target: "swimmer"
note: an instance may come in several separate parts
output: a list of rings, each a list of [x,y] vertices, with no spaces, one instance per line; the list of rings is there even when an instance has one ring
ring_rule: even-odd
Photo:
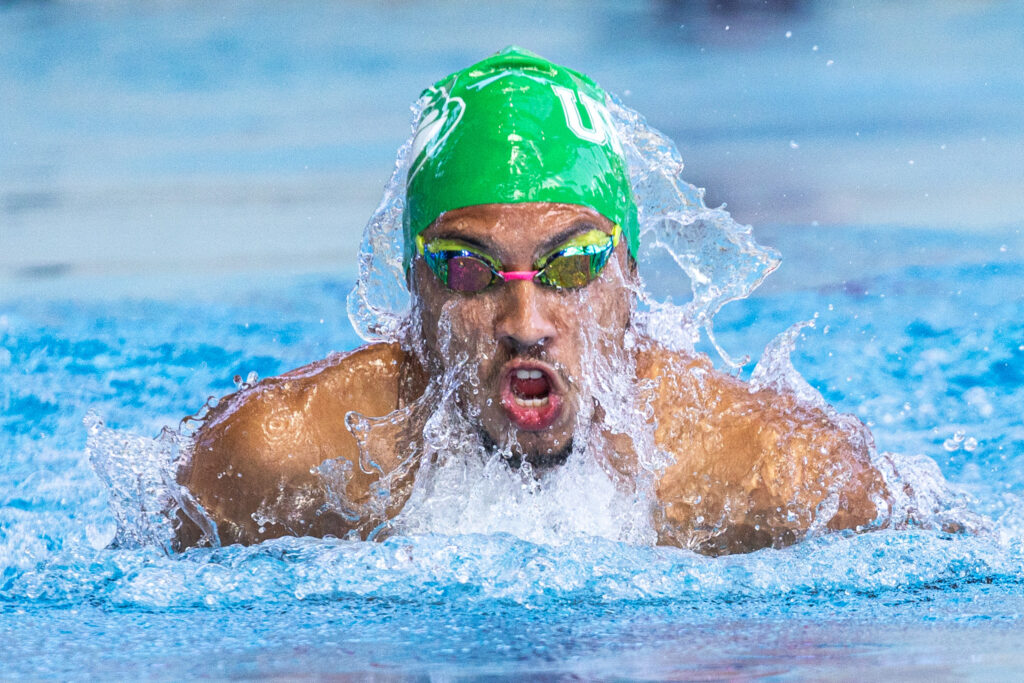
[[[588,77],[516,48],[508,49],[444,79],[426,91],[411,151],[403,216],[404,266],[410,299],[409,338],[370,344],[250,386],[220,400],[204,417],[178,478],[214,522],[220,544],[249,544],[284,535],[366,537],[405,505],[420,462],[406,451],[421,452],[426,422],[433,409],[457,411],[487,449],[506,451],[508,468],[526,468],[540,481],[579,451],[600,460],[619,482],[651,474],[651,515],[658,542],[715,555],[790,545],[812,530],[863,530],[883,525],[892,496],[873,462],[871,434],[857,420],[807,403],[784,389],[756,388],[715,368],[705,355],[671,350],[654,341],[637,323],[638,211],[626,163],[601,89]],[[606,365],[627,376],[616,402],[636,406],[652,439],[647,447],[667,457],[658,467],[644,469],[637,440],[609,425],[610,401],[599,399],[587,378]],[[342,464],[347,509],[322,476],[323,464]],[[182,512],[177,544],[183,548],[202,542],[200,527]],[[352,421],[366,416],[380,431],[359,431]],[[450,393],[435,391],[444,375],[458,379]],[[373,447],[372,464],[359,453]]]

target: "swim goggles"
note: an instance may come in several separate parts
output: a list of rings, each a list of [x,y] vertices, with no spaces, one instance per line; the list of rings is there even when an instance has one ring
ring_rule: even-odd
[[[482,291],[498,281],[531,280],[542,285],[558,289],[575,289],[587,285],[598,277],[621,238],[621,228],[616,224],[611,234],[596,229],[576,236],[537,260],[531,271],[504,271],[501,263],[492,256],[458,240],[439,238],[425,242],[421,234],[416,237],[417,251],[438,278],[448,289],[465,293],[474,293]]]

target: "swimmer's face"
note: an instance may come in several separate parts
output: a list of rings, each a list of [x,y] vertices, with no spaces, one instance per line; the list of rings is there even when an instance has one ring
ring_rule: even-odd
[[[594,408],[586,390],[587,354],[608,354],[619,344],[629,321],[632,297],[624,275],[629,272],[626,245],[622,239],[597,279],[578,289],[555,289],[530,280],[498,281],[476,294],[453,291],[445,286],[420,257],[415,258],[412,275],[414,292],[418,294],[420,320],[429,357],[440,367],[448,369],[462,356],[469,360],[456,399],[489,439],[498,444],[512,442],[515,454],[537,465],[560,462],[567,452],[579,416],[586,421]],[[505,271],[532,271],[539,260],[569,240],[596,229],[611,234],[614,226],[608,219],[587,208],[567,204],[525,203],[480,205],[446,212],[422,235],[426,243],[438,238],[461,242],[496,259]]]

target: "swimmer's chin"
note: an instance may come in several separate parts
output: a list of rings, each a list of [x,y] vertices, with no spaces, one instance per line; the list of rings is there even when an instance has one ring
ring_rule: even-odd
[[[572,439],[552,447],[543,447],[531,449],[510,448],[508,456],[503,459],[510,469],[515,470],[521,469],[524,463],[528,463],[532,471],[537,474],[542,474],[562,466],[567,462],[572,450]],[[482,436],[485,448],[490,454],[500,449],[498,442],[484,430]]]

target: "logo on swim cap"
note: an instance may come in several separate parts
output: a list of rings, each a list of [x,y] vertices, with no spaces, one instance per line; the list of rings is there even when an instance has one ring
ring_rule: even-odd
[[[638,246],[637,212],[621,147],[602,90],[586,76],[512,46],[487,59],[446,77],[421,94],[422,111],[412,145],[404,221],[406,267],[412,261],[415,238],[445,211],[481,204],[535,202],[554,202],[576,204],[593,209],[621,226],[630,251],[635,257]]]
[[[418,161],[410,168],[409,177],[414,177],[426,160],[434,156],[447,139],[453,129],[460,121],[465,110],[463,98],[451,98],[443,89],[431,88],[421,97],[429,97],[434,101],[422,114],[413,140],[411,154],[413,159]]]
[[[585,127],[578,107],[576,93],[571,89],[552,84],[551,88],[561,103],[568,128],[582,140],[598,144],[610,143],[617,154],[622,154],[622,150],[606,107],[595,100],[585,93],[579,93],[579,101],[587,113],[590,127]]]

